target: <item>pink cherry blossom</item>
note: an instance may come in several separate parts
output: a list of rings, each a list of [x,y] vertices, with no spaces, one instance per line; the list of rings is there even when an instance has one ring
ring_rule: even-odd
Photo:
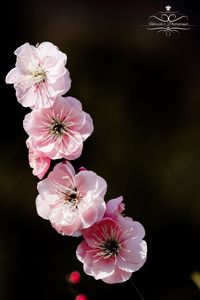
[[[77,257],[83,264],[84,270],[87,274],[93,276],[96,280],[100,279],[109,284],[124,282],[131,277],[132,273],[140,269],[146,261],[147,251],[147,247],[146,243],[143,239],[145,232],[143,226],[138,222],[132,220],[132,218],[122,216],[119,211],[117,212],[116,208],[119,207],[119,203],[122,199],[121,197],[116,200],[108,203],[109,208],[102,219],[87,229],[82,230],[82,232],[84,239],[79,245],[76,252]],[[110,214],[110,216],[104,216]],[[110,207],[115,208],[114,210]]]
[[[65,67],[67,59],[66,54],[62,53],[55,45],[49,42],[44,42],[35,47],[27,43],[24,44],[18,48],[14,52],[17,57],[16,63],[16,67],[9,72],[6,77],[6,83],[13,84],[16,90],[16,96],[19,102],[25,107],[30,107],[33,109],[52,106],[57,95],[64,95],[69,89],[71,85],[71,81],[68,70]]]
[[[42,179],[48,170],[50,165],[51,160],[50,158],[45,156],[40,152],[36,150],[32,141],[29,137],[26,142],[26,144],[29,150],[29,154],[28,156],[29,160],[29,164],[32,169],[33,167],[33,175],[37,176],[40,179]]]
[[[39,194],[36,200],[36,206],[38,214],[43,218],[49,220],[54,228],[60,233],[64,235],[69,235],[77,236],[81,234],[80,229],[87,228],[102,218],[106,208],[104,197],[107,187],[105,180],[92,171],[85,170],[76,174],[72,165],[67,161],[64,163],[59,163],[54,167],[53,171],[49,173],[48,177],[38,183],[38,188]]]
[[[36,150],[42,153],[49,158],[54,159],[64,158],[70,160],[78,158],[82,154],[83,143],[91,134],[93,130],[93,123],[90,115],[82,111],[82,106],[79,100],[72,97],[63,97],[59,96],[52,107],[48,108],[43,108],[35,110],[25,116],[24,123],[24,128],[31,138],[33,140]]]

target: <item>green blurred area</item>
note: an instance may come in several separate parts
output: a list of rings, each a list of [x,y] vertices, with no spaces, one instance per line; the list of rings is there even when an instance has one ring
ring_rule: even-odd
[[[4,300],[17,298],[26,299],[70,299],[64,280],[65,274],[75,269],[82,270],[82,266],[75,257],[75,249],[80,240],[60,236],[53,230],[48,222],[39,218],[35,212],[36,182],[28,165],[27,150],[25,146],[26,135],[23,130],[22,123],[25,114],[29,112],[17,103],[13,87],[5,86],[4,79],[7,72],[14,66],[15,60],[13,52],[17,47],[26,42],[33,44],[44,41],[51,41],[69,56],[67,64],[72,80],[72,86],[68,94],[82,101],[83,109],[93,116],[95,129],[93,135],[85,142],[82,156],[73,163],[77,168],[83,166],[96,172],[108,182],[107,200],[123,195],[126,206],[126,214],[144,224],[149,251],[147,263],[141,270],[133,275],[133,279],[143,294],[145,299],[190,300],[199,299],[199,292],[189,275],[195,270],[200,271],[199,253],[200,213],[200,186],[199,182],[200,162],[200,50],[200,33],[198,28],[193,28],[189,31],[170,38],[147,31],[142,27],[147,21],[150,14],[162,8],[162,1],[135,1],[102,1],[97,2],[63,1],[20,1],[10,10],[9,3],[3,5],[12,23],[5,41],[5,59],[3,66],[2,86],[4,99],[3,106],[4,111],[1,121],[2,135],[0,155],[1,224],[0,255],[1,268],[0,275],[0,299]],[[87,293],[90,299],[107,299],[132,292],[129,283],[112,286],[107,285],[85,275],[81,288]],[[176,1],[177,9],[189,15],[194,25],[199,19],[199,8],[193,0],[189,3]]]

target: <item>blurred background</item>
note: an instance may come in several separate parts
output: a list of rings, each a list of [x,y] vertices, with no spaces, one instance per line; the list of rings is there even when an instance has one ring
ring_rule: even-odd
[[[123,195],[126,206],[126,214],[141,222],[146,230],[146,240],[148,244],[148,259],[143,268],[132,275],[132,280],[143,295],[145,300],[193,300],[200,299],[199,289],[191,279],[192,272],[200,270],[200,91],[200,14],[198,1],[125,1],[120,0],[78,1],[74,0],[12,1],[3,0],[1,4],[1,86],[1,103],[0,192],[0,300],[27,299],[64,300],[73,299],[67,288],[65,276],[73,270],[81,271],[82,277],[78,290],[88,295],[89,299],[139,299],[129,282],[114,285],[108,285],[82,273],[82,264],[76,259],[75,250],[81,239],[63,237],[50,227],[50,223],[40,218],[37,214],[35,208],[36,189],[37,181],[28,165],[27,150],[24,144],[27,136],[22,127],[23,118],[30,110],[24,108],[17,102],[13,86],[5,84],[5,76],[15,63],[14,49],[26,42],[34,45],[38,42],[50,41],[59,47],[68,57],[67,67],[71,74],[72,86],[68,94],[82,101],[83,109],[93,116],[95,130],[91,137],[85,142],[82,156],[72,163],[76,167],[84,166],[105,178],[108,184],[107,200]],[[188,31],[169,37],[148,31],[142,26],[148,23],[149,16],[165,8],[169,4],[175,10],[188,15],[190,24],[197,25]]]

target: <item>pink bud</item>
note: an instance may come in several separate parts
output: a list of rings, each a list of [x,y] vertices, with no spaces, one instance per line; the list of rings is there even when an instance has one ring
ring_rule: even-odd
[[[79,171],[83,171],[88,170],[84,167],[80,167],[79,170]]]

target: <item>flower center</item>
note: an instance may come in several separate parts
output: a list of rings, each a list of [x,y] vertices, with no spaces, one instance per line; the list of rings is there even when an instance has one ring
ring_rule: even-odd
[[[77,209],[78,207],[78,205],[81,199],[81,197],[79,193],[80,192],[77,192],[76,188],[73,190],[69,191],[65,193],[65,199],[66,203],[69,203],[73,208]]]
[[[50,133],[51,133],[56,136],[61,136],[65,133],[67,128],[66,129],[66,124],[58,120],[53,120],[53,121],[50,127]]]
[[[46,75],[45,71],[41,68],[37,68],[39,69],[32,71],[32,73],[34,84],[38,84],[44,81],[45,81]]]
[[[102,251],[102,253],[104,257],[104,258],[108,258],[114,255],[117,255],[119,252],[121,248],[121,244],[115,239],[111,238],[109,239],[108,239],[101,244],[100,247]]]

